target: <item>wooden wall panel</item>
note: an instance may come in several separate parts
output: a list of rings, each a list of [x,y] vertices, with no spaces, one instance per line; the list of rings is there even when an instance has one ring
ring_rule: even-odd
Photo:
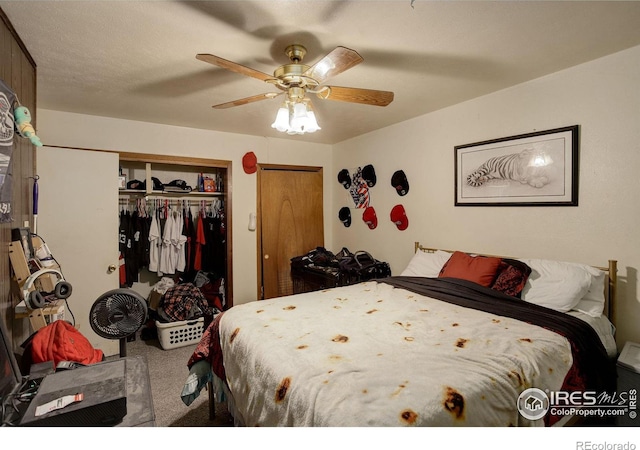
[[[32,188],[35,172],[35,148],[29,141],[15,136],[11,164],[11,169],[13,188],[12,211],[13,222],[9,223],[0,223],[0,316],[12,337],[14,349],[17,349],[30,333],[28,320],[14,318],[14,308],[19,300],[17,285],[12,279],[8,251],[8,247],[11,240],[11,229],[23,226],[27,222],[32,226]],[[18,96],[21,104],[29,108],[33,116],[32,121],[36,130],[36,65],[2,9],[0,7],[0,76]]]

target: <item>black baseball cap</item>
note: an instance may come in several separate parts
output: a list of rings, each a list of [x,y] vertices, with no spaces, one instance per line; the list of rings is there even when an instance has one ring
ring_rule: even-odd
[[[135,179],[134,180],[130,180],[127,184],[127,189],[138,190],[144,190],[145,188],[145,183],[139,180]]]
[[[362,179],[367,183],[368,187],[372,187],[375,186],[377,179],[374,168],[371,164],[364,166],[362,170]]]
[[[351,216],[350,209],[347,207],[342,207],[339,212],[339,218],[345,227],[349,227],[351,224]]]
[[[409,190],[409,184],[406,176],[403,170],[397,170],[392,176],[391,181],[391,185],[395,188],[398,195],[403,196],[407,194]]]
[[[348,189],[351,185],[351,177],[348,170],[346,169],[342,169],[338,174],[338,181],[342,184],[345,189]]]

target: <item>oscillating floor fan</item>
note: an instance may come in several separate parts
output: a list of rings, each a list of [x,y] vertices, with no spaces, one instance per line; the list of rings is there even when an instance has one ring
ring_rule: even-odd
[[[145,298],[132,289],[121,288],[109,291],[101,295],[93,304],[90,311],[90,326],[97,335],[106,339],[119,339],[120,343],[120,357],[126,357],[126,342],[127,338],[138,331],[145,322],[147,318],[147,304]]]

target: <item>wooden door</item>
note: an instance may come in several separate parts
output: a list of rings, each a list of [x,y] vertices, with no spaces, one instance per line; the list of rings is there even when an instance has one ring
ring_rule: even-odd
[[[290,259],[295,256],[302,255],[319,246],[324,246],[323,211],[323,179],[322,168],[314,167],[270,166],[260,166],[258,173],[258,209],[259,253],[258,282],[261,283],[259,297],[264,299],[293,294],[293,285],[290,272]]]

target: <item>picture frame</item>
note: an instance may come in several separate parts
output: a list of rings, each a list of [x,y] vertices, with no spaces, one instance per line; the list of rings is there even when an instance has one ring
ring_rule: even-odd
[[[568,126],[457,146],[454,147],[455,161],[455,206],[578,206],[579,142],[579,125]]]

